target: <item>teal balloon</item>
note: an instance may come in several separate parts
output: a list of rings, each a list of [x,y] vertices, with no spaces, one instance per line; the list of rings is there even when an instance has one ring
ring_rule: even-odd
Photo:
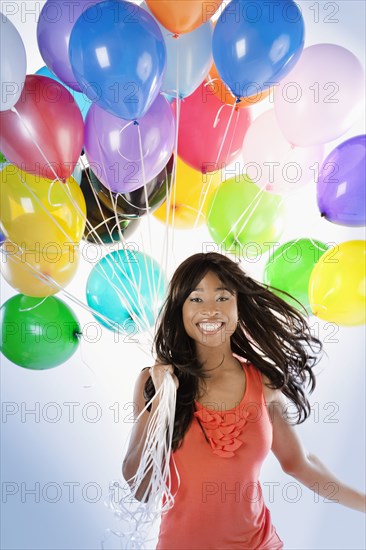
[[[51,71],[45,66],[38,70],[35,74],[38,75],[45,76],[54,80],[58,82],[66,88],[73,97],[79,108],[81,112],[83,119],[85,120],[87,114],[93,102],[84,94],[76,91],[68,86],[61,80]]]
[[[79,185],[81,184],[82,176],[82,168],[80,162],[78,162],[75,167],[72,177],[76,180]]]
[[[44,298],[29,297],[22,294],[17,294],[5,302],[0,310],[0,320],[1,324],[0,337],[0,351],[12,362],[22,367],[34,370],[46,370],[57,366],[68,360],[75,352],[79,344],[79,338],[82,333],[77,319],[71,308],[58,298],[51,296]]]
[[[143,332],[153,325],[163,301],[167,284],[166,279],[158,263],[147,255],[137,251],[121,249],[106,255],[95,265],[88,278],[86,289],[87,304],[97,312],[93,314],[100,324],[111,330],[118,332],[126,332],[131,336],[139,332]],[[97,313],[103,314],[101,318]]]
[[[280,246],[270,256],[266,264],[264,272],[264,283],[270,286],[288,293],[301,303],[307,310],[310,314],[310,307],[308,291],[310,277],[313,270],[320,257],[329,249],[328,245],[316,239],[303,238],[289,241]],[[295,300],[279,291],[273,290],[274,294],[278,296],[294,307],[302,311],[304,310]]]

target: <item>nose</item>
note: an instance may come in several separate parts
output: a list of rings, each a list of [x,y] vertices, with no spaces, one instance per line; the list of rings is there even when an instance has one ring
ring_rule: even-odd
[[[207,301],[202,304],[202,306],[201,313],[208,316],[213,316],[218,314],[219,313],[219,309],[218,304],[216,301]]]

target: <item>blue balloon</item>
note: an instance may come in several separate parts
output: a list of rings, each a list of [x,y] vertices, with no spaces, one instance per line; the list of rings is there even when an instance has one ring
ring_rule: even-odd
[[[176,100],[176,96],[172,96],[169,94],[165,93],[161,94],[170,102],[168,103],[172,103]]]
[[[157,262],[147,255],[133,250],[121,249],[106,255],[95,265],[89,276],[86,287],[87,304],[108,319],[94,315],[100,324],[111,330],[118,332],[125,332],[132,336],[138,332],[142,332],[155,324],[155,320],[163,301],[167,284],[166,279]]]
[[[212,65],[212,46],[213,24],[209,21],[190,32],[182,34],[178,37],[157,22],[163,35],[167,53],[167,64],[164,78],[161,89],[164,94],[168,94],[176,98],[177,94],[182,99],[192,94],[205,79]],[[139,6],[152,15],[146,3],[144,2]]]
[[[115,115],[128,120],[138,119],[146,113],[160,91],[166,65],[166,49],[161,31],[151,15],[137,5],[121,0],[108,0],[90,7],[78,18],[72,30],[69,45],[69,53],[71,66],[79,86],[88,97],[102,108]]]
[[[221,14],[215,26],[213,37],[213,56],[216,67],[221,78],[237,98],[248,97],[269,88],[282,79],[294,66],[300,57],[304,43],[304,22],[300,9],[293,0],[258,0],[254,1],[246,0],[232,0]]]
[[[58,82],[64,86],[70,93],[72,95],[80,110],[84,120],[85,120],[87,114],[92,104],[92,102],[87,96],[82,93],[76,91],[69,87],[45,66],[44,66],[35,73],[37,75],[45,76],[50,78]]]

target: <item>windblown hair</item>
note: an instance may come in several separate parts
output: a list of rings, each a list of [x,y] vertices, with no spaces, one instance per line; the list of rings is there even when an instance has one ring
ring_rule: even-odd
[[[227,257],[214,252],[196,254],[186,259],[176,270],[169,285],[168,294],[157,321],[157,328],[153,344],[158,362],[172,365],[179,382],[172,447],[174,451],[180,447],[183,441],[184,435],[192,420],[200,381],[204,381],[207,376],[196,356],[195,343],[186,333],[183,323],[182,308],[186,299],[208,272],[214,272],[227,289],[236,293],[238,310],[238,325],[231,337],[231,351],[246,359],[271,380],[271,389],[279,389],[294,403],[296,410],[296,424],[303,423],[310,414],[310,405],[304,390],[305,384],[308,376],[309,394],[315,389],[316,379],[312,369],[318,363],[323,346],[320,340],[312,335],[306,319],[298,310],[273,293],[270,289],[281,292],[279,289],[257,282],[245,274],[239,265]],[[145,384],[144,396],[146,400],[151,399],[155,391],[151,376]]]

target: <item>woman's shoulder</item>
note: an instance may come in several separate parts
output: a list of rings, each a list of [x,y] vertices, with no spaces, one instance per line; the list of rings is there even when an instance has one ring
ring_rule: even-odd
[[[269,387],[272,383],[270,379],[264,374],[252,363],[241,355],[234,353],[231,354],[238,359],[248,367],[252,369],[257,372],[259,378],[260,378],[262,385],[264,397],[267,404],[276,401],[278,398],[278,391],[280,390],[275,390]]]

